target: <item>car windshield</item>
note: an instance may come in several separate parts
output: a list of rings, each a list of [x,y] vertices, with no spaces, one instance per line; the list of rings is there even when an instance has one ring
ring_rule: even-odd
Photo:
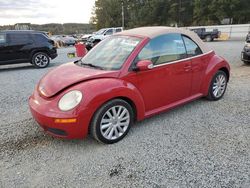
[[[111,36],[113,37],[109,37],[100,43],[94,48],[84,57],[81,59],[82,64],[90,65],[101,68],[107,70],[119,70],[128,57],[135,48],[137,45],[141,40],[140,38],[125,36]]]
[[[96,35],[100,35],[104,33],[107,29],[102,29],[100,30],[95,33]]]

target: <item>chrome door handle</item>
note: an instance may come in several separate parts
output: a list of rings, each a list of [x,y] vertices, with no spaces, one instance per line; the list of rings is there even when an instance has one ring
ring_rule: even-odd
[[[185,65],[184,68],[185,71],[187,72],[191,70],[192,68],[192,66],[190,65]]]

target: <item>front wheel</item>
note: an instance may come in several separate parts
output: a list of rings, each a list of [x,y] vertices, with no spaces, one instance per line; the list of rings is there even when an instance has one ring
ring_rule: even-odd
[[[50,58],[49,57],[46,53],[42,52],[37,52],[39,53],[35,53],[32,57],[32,64],[37,68],[44,68],[48,66],[50,62]]]
[[[105,104],[98,110],[97,111],[94,116],[90,126],[90,132],[93,137],[98,141],[107,144],[112,144],[117,142],[124,138],[128,132],[133,123],[134,115],[133,110],[130,104],[129,105],[126,101],[119,99],[115,99],[110,101]]]
[[[214,76],[210,84],[209,91],[208,96],[207,94],[207,99],[215,101],[221,99],[223,96],[226,90],[227,86],[228,79],[227,74],[223,71],[219,70]]]

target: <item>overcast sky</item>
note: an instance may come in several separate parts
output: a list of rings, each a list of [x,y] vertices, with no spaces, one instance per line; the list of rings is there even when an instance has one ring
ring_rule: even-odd
[[[92,9],[94,5],[95,0],[0,0],[0,25],[5,25],[19,23],[31,23],[35,24],[54,23],[88,23],[90,18]]]

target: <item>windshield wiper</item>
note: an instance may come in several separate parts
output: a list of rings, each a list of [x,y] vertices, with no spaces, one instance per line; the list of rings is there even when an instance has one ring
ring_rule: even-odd
[[[104,68],[100,66],[89,63],[85,63],[81,62],[81,65],[88,66],[90,67],[99,69],[104,70]]]

